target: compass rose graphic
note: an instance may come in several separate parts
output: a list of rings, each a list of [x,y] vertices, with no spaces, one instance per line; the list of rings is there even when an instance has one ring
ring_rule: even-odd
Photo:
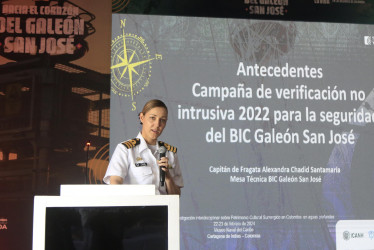
[[[118,94],[120,96],[131,97],[132,105],[132,110],[136,111],[136,103],[134,100],[134,96],[140,93],[143,89],[149,85],[149,80],[151,75],[152,63],[153,60],[162,60],[162,55],[156,53],[153,58],[143,38],[133,34],[126,33],[124,32],[126,18],[120,22],[121,24],[122,34],[118,36],[112,41],[111,50],[111,89],[114,94]]]

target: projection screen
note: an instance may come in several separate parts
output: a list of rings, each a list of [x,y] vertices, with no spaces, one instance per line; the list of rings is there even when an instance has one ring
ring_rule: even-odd
[[[137,115],[147,100],[162,99],[169,109],[167,125],[160,139],[177,147],[184,180],[180,203],[181,249],[330,249],[336,246],[336,225],[338,221],[374,219],[374,153],[373,149],[374,97],[373,87],[374,71],[374,29],[372,25],[251,20],[237,19],[112,14],[112,34],[110,148],[112,154],[118,143],[136,137],[141,128]]]

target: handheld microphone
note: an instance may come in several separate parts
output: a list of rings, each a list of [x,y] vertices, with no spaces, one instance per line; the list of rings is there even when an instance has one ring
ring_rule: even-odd
[[[165,182],[165,171],[163,171],[161,165],[160,167],[160,185],[163,186],[164,186]],[[166,148],[164,146],[160,146],[162,147],[159,147],[160,159],[163,157],[165,157],[166,153]]]

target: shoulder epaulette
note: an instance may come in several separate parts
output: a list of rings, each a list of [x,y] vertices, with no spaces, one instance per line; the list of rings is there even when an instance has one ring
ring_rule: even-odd
[[[127,149],[133,148],[134,147],[140,144],[140,140],[139,138],[135,138],[130,140],[129,140],[122,143]]]
[[[177,153],[177,148],[166,143],[161,141],[157,142],[159,143],[159,146],[165,146],[166,149],[171,152],[176,153]]]

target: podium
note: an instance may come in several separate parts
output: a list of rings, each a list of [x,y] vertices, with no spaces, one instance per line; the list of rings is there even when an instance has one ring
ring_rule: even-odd
[[[62,249],[66,250],[73,249],[79,250],[98,249],[173,249],[180,249],[179,200],[179,195],[155,195],[155,186],[149,185],[61,185],[60,196],[34,196],[34,205],[33,242],[33,250],[51,249],[56,250]]]

